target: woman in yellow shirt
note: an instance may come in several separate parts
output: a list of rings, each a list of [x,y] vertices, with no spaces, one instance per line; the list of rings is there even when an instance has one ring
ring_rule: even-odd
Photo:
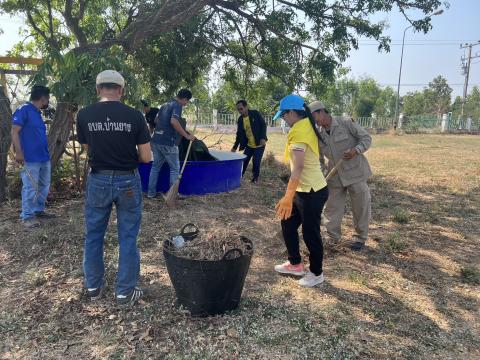
[[[280,102],[280,109],[275,116],[275,120],[281,117],[290,125],[290,130],[284,156],[290,163],[291,174],[285,196],[276,205],[277,215],[281,221],[282,231],[288,254],[288,261],[274,267],[278,273],[303,276],[299,281],[300,285],[310,287],[320,284],[324,281],[323,268],[323,245],[320,230],[320,221],[323,208],[328,196],[328,191],[326,182],[320,166],[319,155],[319,141],[320,137],[309,109],[302,98],[297,95],[292,94],[283,98]],[[310,268],[305,271],[300,254],[298,228],[302,226],[303,237],[309,252]]]

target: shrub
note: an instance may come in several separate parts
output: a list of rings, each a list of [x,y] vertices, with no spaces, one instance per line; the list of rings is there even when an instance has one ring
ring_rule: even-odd
[[[405,210],[400,208],[398,208],[394,210],[393,219],[396,222],[402,224],[407,224],[410,220],[410,216],[408,212],[408,211]]]
[[[393,232],[388,235],[386,246],[386,247],[390,252],[395,253],[401,252],[405,250],[408,246],[407,242],[403,240],[401,240],[401,234],[398,232]]]
[[[480,285],[480,270],[479,270],[472,266],[467,266],[465,267],[464,267],[460,270],[461,274],[462,282],[470,284],[479,285]]]

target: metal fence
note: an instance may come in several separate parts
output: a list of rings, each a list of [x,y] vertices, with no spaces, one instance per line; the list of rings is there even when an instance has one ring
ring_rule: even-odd
[[[397,125],[392,117],[361,117],[353,119],[363,127],[370,130],[382,132],[390,129],[395,126],[409,133],[457,131],[469,131],[476,132],[480,131],[480,119],[470,119],[466,118],[462,119],[452,117],[449,113],[442,118],[430,115],[404,116]],[[238,114],[234,113],[219,113],[214,111],[210,112],[200,112],[199,115],[198,125],[202,127],[233,127],[237,125]],[[281,120],[273,121],[273,115],[263,115],[268,127],[277,128],[281,128]],[[193,117],[188,120],[193,123]]]
[[[383,131],[388,129],[392,127],[393,125],[393,119],[391,118],[382,117],[378,118],[370,117],[360,117],[354,120],[363,127],[369,129],[374,129],[379,131]]]
[[[199,114],[198,125],[205,127],[228,126],[236,126],[239,115],[237,114],[230,113],[200,112]],[[280,127],[280,120],[273,121],[273,115],[263,115],[268,127]],[[193,121],[193,117],[192,119],[188,120]]]
[[[448,130],[452,131],[457,130],[478,131],[480,131],[480,118],[478,119],[466,118],[455,118],[457,119],[452,118],[448,123]]]

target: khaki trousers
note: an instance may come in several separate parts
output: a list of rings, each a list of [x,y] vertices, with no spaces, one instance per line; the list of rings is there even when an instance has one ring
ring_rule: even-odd
[[[329,186],[329,196],[325,206],[324,214],[325,218],[325,224],[328,235],[333,239],[338,241],[341,237],[341,223],[344,215],[346,195],[348,191],[351,200],[353,219],[356,240],[364,242],[367,240],[369,224],[371,216],[371,198],[370,191],[366,182],[360,182],[344,187]]]

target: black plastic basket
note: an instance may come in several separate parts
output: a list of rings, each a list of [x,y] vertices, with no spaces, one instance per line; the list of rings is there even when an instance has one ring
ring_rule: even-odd
[[[188,309],[193,316],[205,316],[222,314],[237,308],[239,304],[246,276],[248,272],[253,252],[253,244],[249,239],[242,237],[248,251],[244,253],[239,249],[233,249],[227,252],[221,260],[215,261],[203,261],[177,257],[174,252],[170,240],[165,240],[163,251],[169,275],[176,293],[178,304]]]

